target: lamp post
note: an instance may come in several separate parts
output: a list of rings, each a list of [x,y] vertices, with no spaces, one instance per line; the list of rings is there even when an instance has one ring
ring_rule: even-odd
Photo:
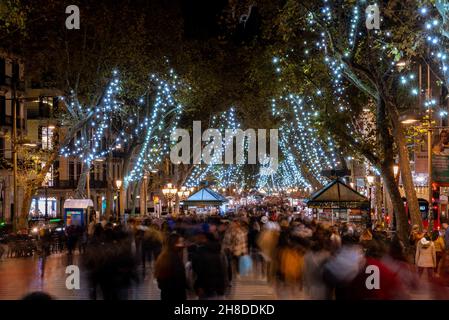
[[[162,190],[164,197],[167,199],[169,207],[169,214],[173,212],[171,212],[172,201],[175,197],[177,193],[178,189],[175,187],[170,183],[168,183]]]
[[[181,188],[178,192],[177,192],[179,200],[182,201],[187,199],[187,198],[190,194],[190,190],[186,189],[188,188],[184,186],[182,187]]]
[[[396,163],[393,167],[393,170],[395,179],[398,178],[399,168],[399,167]]]
[[[120,181],[119,179],[115,181],[115,184],[117,188],[117,220],[120,221],[120,194],[122,183],[123,183],[121,179]]]
[[[188,187],[183,186],[177,193],[179,201],[183,201],[187,199],[190,194],[190,190],[188,189],[186,188]]]

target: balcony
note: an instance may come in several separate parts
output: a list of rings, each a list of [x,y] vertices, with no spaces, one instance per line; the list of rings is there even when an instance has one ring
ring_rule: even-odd
[[[13,81],[13,78],[8,76],[6,76],[0,78],[0,88],[5,86],[8,91],[12,88]],[[25,91],[25,81],[20,81],[16,82],[16,90],[19,91]]]
[[[75,189],[77,188],[78,180],[63,180],[55,179],[53,186],[48,188],[59,189]],[[107,183],[108,182],[104,181],[91,180],[90,183],[90,188],[93,189],[106,189],[107,187]]]
[[[0,119],[0,125],[3,126],[7,126],[12,127],[13,123],[13,117],[11,116],[6,115],[6,116]],[[25,119],[21,118],[17,118],[16,121],[16,125],[18,130],[25,130],[26,128],[26,123]]]

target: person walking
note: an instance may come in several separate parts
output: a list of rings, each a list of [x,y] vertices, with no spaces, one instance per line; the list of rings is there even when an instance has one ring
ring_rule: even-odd
[[[67,244],[68,254],[71,256],[76,247],[78,240],[78,230],[77,226],[73,225],[69,225],[66,229]]]
[[[145,230],[142,238],[141,253],[143,270],[145,271],[146,261],[149,261],[151,267],[152,261],[156,261],[160,253],[161,253],[163,240],[163,235],[159,229],[158,225],[152,224]]]
[[[232,273],[237,272],[235,273],[239,274],[239,261],[240,257],[248,254],[247,232],[243,228],[237,220],[234,220],[229,228],[226,232],[223,241],[223,249],[229,259],[228,263],[232,263]],[[230,274],[230,282],[232,278]]]
[[[449,288],[449,252],[447,251],[446,251],[441,258],[441,259],[438,266],[437,273],[440,284],[448,288]]]
[[[444,229],[444,234],[445,248],[448,249],[449,249],[449,227],[448,223],[443,223],[442,225],[443,231]]]
[[[312,244],[310,250],[305,254],[304,259],[304,286],[306,293],[308,297],[314,300],[322,300],[331,299],[332,295],[331,291],[324,281],[323,276],[324,265],[331,256],[330,251],[326,250],[325,246],[325,242],[321,239],[316,239]]]
[[[436,267],[436,255],[435,246],[433,240],[432,242],[429,236],[424,237],[418,242],[416,250],[415,261],[416,267],[417,265],[418,274],[421,278],[423,271],[426,270],[429,281],[433,279],[434,268]]]
[[[186,294],[187,284],[185,268],[182,258],[184,246],[182,237],[175,233],[169,235],[168,239],[156,261],[154,275],[157,280],[159,289],[161,290],[161,300],[166,301],[183,301],[187,298]]]
[[[220,244],[216,238],[210,233],[204,233],[199,235],[197,243],[191,255],[192,257],[192,269],[196,276],[195,279],[194,288],[200,300],[201,299],[209,299],[220,298],[224,296],[227,285],[227,271],[226,258],[224,254],[220,249]]]
[[[432,235],[432,240],[435,244],[436,260],[435,272],[437,272],[437,269],[440,261],[445,251],[444,231],[433,230]]]

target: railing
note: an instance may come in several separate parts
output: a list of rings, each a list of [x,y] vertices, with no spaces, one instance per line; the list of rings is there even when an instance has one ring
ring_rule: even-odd
[[[59,189],[73,189],[77,187],[78,181],[79,180],[61,180],[55,179],[53,186],[48,188]],[[91,180],[89,186],[90,184],[90,188],[95,189],[103,189],[107,188],[107,182],[105,181],[101,181]]]
[[[12,87],[13,83],[13,78],[8,76],[4,76],[3,78],[0,78],[0,86],[3,86]],[[16,90],[21,91],[25,91],[25,81],[20,81],[16,82]]]
[[[13,122],[13,117],[11,116],[6,115],[6,116],[0,119],[0,125],[8,126],[12,126]],[[18,119],[17,117],[16,122],[17,129],[25,129],[26,127],[26,123],[25,119],[19,118]]]

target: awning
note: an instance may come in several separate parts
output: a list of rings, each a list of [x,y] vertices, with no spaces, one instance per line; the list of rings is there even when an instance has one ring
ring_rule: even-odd
[[[225,197],[218,193],[208,188],[203,188],[198,191],[190,196],[187,200],[183,201],[184,206],[185,205],[191,206],[200,205],[220,205],[229,201]]]
[[[93,207],[93,201],[90,199],[66,199],[64,203],[64,208],[75,209],[86,209],[89,207]]]
[[[339,179],[336,179],[331,182],[320,190],[313,194],[310,199],[306,201],[307,206],[313,208],[327,208],[350,209],[358,209],[369,208],[369,200],[364,196],[349,186],[344,183]]]

